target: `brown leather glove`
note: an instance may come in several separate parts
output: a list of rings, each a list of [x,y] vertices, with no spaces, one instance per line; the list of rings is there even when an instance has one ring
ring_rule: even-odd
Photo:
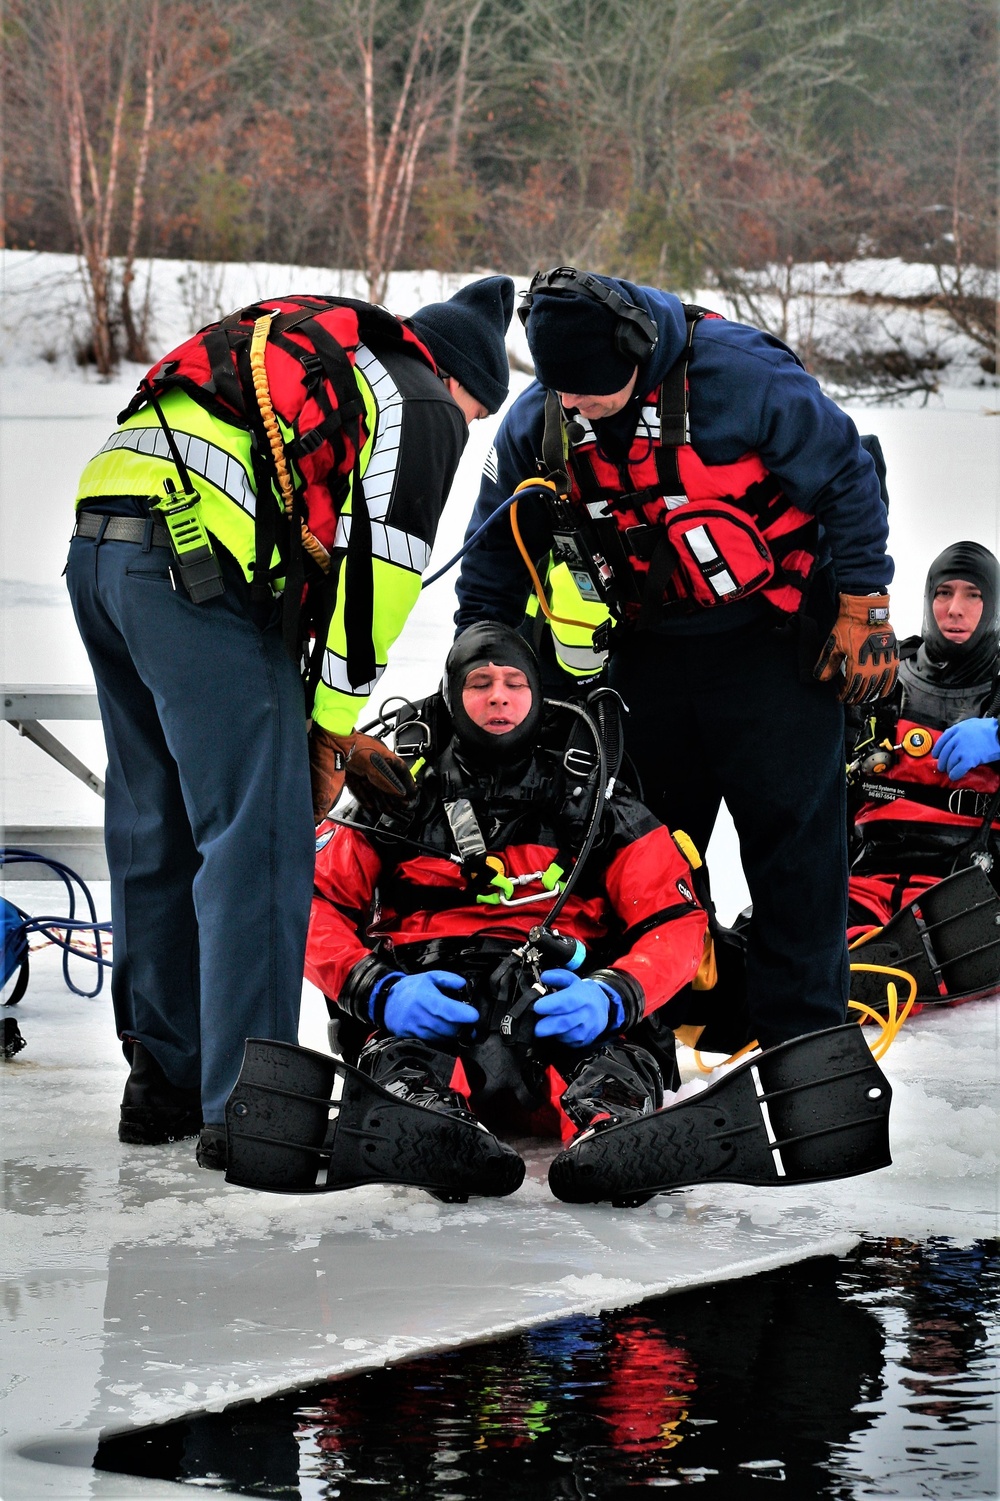
[[[415,794],[415,785],[406,764],[377,738],[357,732],[346,735],[336,735],[315,724],[310,732],[310,761],[312,781],[314,818],[318,824],[327,814],[340,792],[346,779],[348,789],[362,807],[374,813],[397,811]]]
[[[899,662],[897,640],[889,619],[889,597],[886,593],[861,596],[839,594],[839,613],[814,669],[814,677],[822,681],[832,681],[842,670],[844,679],[838,690],[838,696],[845,704],[860,704],[886,696],[895,685]]]
[[[309,756],[314,822],[318,825],[333,808],[344,787],[347,758],[341,742],[350,737],[337,737],[314,723],[309,734]]]

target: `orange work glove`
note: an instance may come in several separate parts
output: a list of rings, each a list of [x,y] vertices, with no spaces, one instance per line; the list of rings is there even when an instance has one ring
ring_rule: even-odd
[[[838,690],[838,696],[845,704],[860,704],[886,696],[895,685],[899,662],[897,640],[889,619],[889,598],[887,594],[851,595],[841,593],[839,597],[839,613],[814,669],[814,677],[822,681],[830,681],[843,671],[843,681]]]
[[[406,764],[377,738],[357,732],[346,735],[334,734],[314,724],[309,737],[314,820],[318,823],[328,814],[346,782],[349,791],[366,810],[379,813],[401,809],[415,793],[415,785]]]

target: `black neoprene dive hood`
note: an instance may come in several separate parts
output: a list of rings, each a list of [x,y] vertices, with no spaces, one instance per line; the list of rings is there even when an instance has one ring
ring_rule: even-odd
[[[923,676],[956,687],[988,681],[993,675],[1000,646],[1000,563],[988,549],[975,542],[961,541],[946,548],[931,564],[925,586],[922,643],[918,656],[918,668]],[[933,603],[937,586],[949,580],[964,580],[976,586],[983,595],[983,611],[978,625],[968,640],[962,643],[950,642],[941,633],[934,618]]]
[[[527,755],[534,749],[542,713],[542,686],[539,665],[530,645],[513,629],[501,623],[484,621],[466,628],[455,641],[446,660],[441,692],[462,749],[481,762],[488,759],[505,765]],[[520,725],[503,735],[494,734],[475,725],[464,708],[463,689],[469,672],[491,663],[496,666],[517,668],[524,673],[531,689],[532,701],[531,709]]]

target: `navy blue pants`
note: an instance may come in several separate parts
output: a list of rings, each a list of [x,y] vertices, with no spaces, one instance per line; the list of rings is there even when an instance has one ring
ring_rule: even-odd
[[[763,1046],[845,1022],[849,972],[846,945],[847,871],[843,710],[829,686],[800,680],[795,632],[762,619],[732,630],[673,636],[639,632],[626,638],[611,660],[610,680],[631,710],[625,721],[626,746],[642,779],[645,801],[665,823],[688,833],[702,853],[706,849],[723,799],[733,818],[754,910],[748,936],[747,995],[751,1025]]]
[[[239,1073],[246,1036],[296,1043],[315,848],[303,699],[300,676],[283,647],[274,609],[250,605],[248,587],[233,560],[224,555],[226,593],[198,606],[171,586],[167,549],[78,538],[72,540],[66,576],[76,619],[93,667],[107,744],[106,843],[110,870],[114,948],[112,991],[119,1036],[144,1043],[175,1086],[201,1088],[204,1121],[222,1122],[226,1099]]]

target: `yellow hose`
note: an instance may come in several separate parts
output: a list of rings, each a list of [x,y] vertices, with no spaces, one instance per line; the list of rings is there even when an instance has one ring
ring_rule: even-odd
[[[268,437],[285,513],[291,519],[294,511],[294,490],[285,454],[282,434],[270,397],[265,361],[266,343],[272,320],[266,313],[255,322],[250,351],[251,374],[260,414]],[[300,520],[302,546],[324,572],[329,572],[332,563],[328,551],[308,527],[305,521]]]
[[[917,995],[917,982],[909,972],[881,965],[854,963],[850,970],[881,974],[889,978],[887,988],[887,1004],[888,1016],[883,1016],[873,1008],[852,1000],[848,1000],[848,1009],[857,1012],[859,1024],[869,1021],[877,1023],[881,1030],[879,1038],[870,1046],[873,1057],[878,1062],[888,1051],[910,1013]],[[734,1063],[758,1046],[756,1040],[749,1043],[725,1060],[723,1065],[708,1065],[703,1060],[702,1054],[693,1043],[696,1039],[690,1043],[696,1066],[701,1073],[708,1074],[716,1067]],[[905,981],[909,992],[906,1000],[900,1007],[896,980]],[[685,1029],[676,1029],[675,1034],[683,1042],[680,1031]]]
[[[523,540],[517,521],[517,509],[520,501],[514,501],[510,509],[511,527],[515,541],[529,574],[542,614],[551,622],[579,627],[594,632],[594,622],[586,622],[556,615],[552,612],[545,597],[544,588]],[[552,491],[556,493],[556,486],[550,481],[536,479],[522,482],[516,489],[543,484],[551,485]]]
[[[909,972],[881,965],[851,964],[851,970],[880,974],[891,978],[887,985],[887,1002],[888,1016],[884,1017],[878,1012],[863,1003],[848,1000],[848,1008],[859,1013],[859,1021],[862,1025],[867,1019],[875,1022],[881,1027],[881,1035],[871,1049],[874,1058],[879,1061],[888,1050],[910,1013],[917,994],[917,981]],[[902,980],[906,982],[909,992],[907,999],[900,1009],[898,1002],[898,991],[894,980]]]

